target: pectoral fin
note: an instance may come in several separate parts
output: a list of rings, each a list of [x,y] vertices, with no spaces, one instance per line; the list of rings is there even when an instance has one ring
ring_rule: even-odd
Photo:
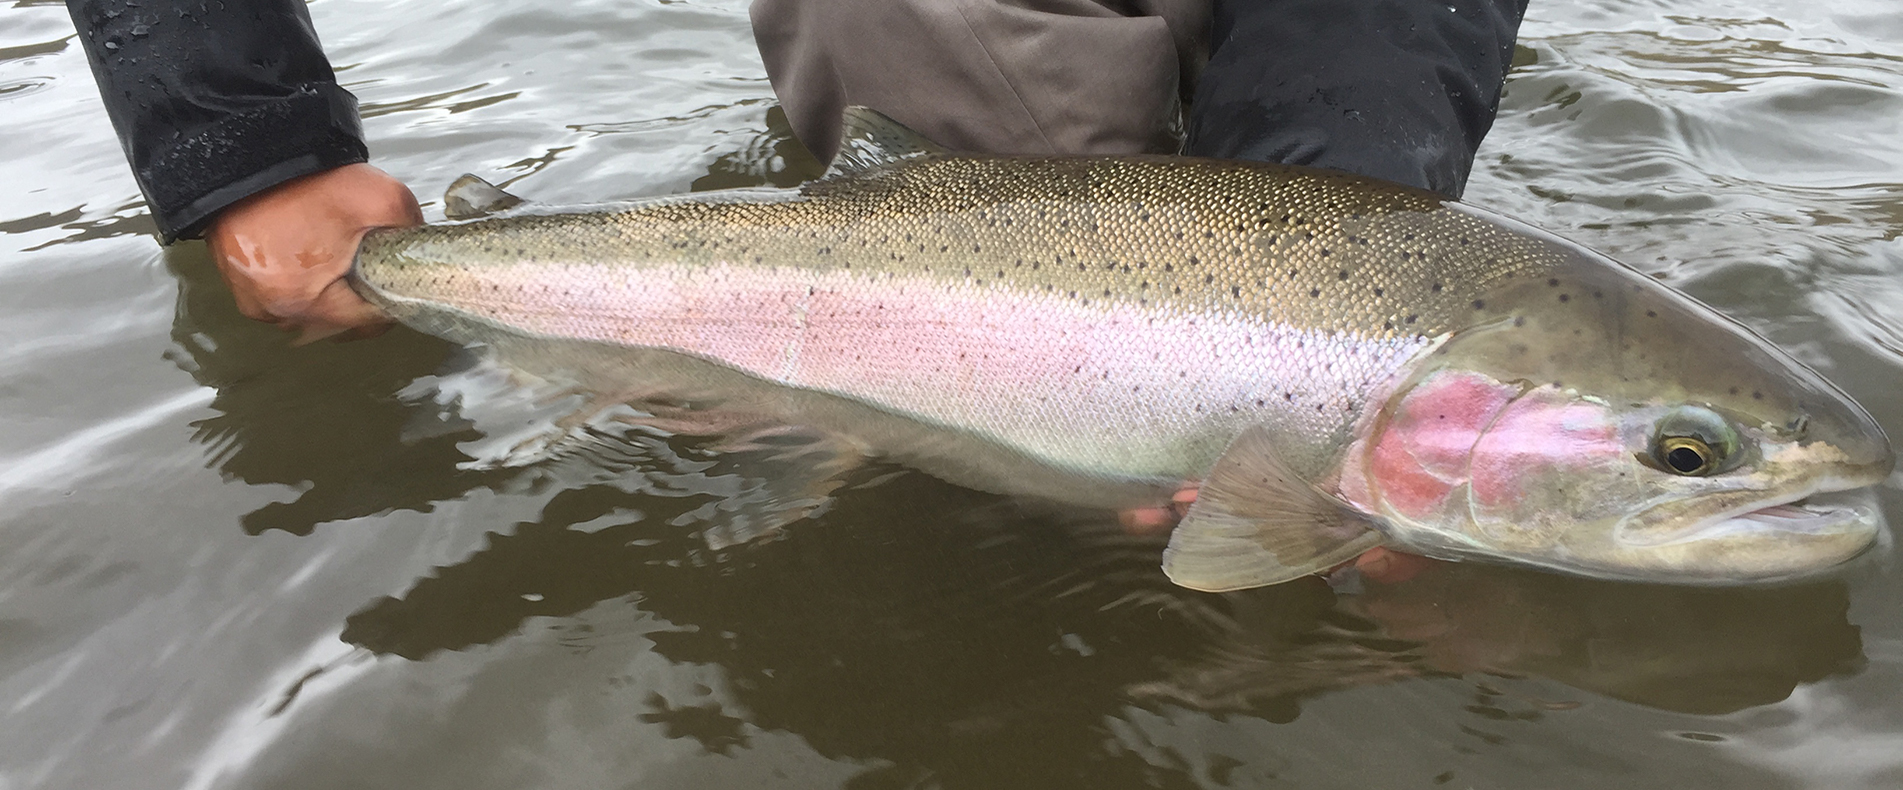
[[[1186,517],[1175,529],[1163,559],[1163,571],[1178,585],[1206,592],[1222,592],[1278,584],[1334,567],[1381,543],[1384,539],[1340,503],[1293,474],[1281,461],[1266,430],[1252,427],[1234,440],[1214,466]]]

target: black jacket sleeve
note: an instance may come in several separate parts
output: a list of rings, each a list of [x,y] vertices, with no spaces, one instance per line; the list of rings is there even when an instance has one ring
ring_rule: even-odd
[[[242,198],[292,178],[368,159],[354,97],[337,84],[301,0],[208,0],[204,2],[146,0],[66,0],[108,111],[165,242],[196,236],[215,212]]]
[[[1215,0],[1210,60],[1199,80],[1191,112],[1189,154],[1334,168],[1403,183],[1458,197],[1464,189],[1474,155],[1494,118],[1526,0]]]

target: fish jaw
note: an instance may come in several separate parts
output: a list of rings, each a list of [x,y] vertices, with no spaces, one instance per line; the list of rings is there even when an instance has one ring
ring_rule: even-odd
[[[1704,570],[1683,575],[1685,582],[1717,584],[1771,582],[1806,577],[1855,558],[1877,543],[1885,528],[1880,512],[1865,498],[1840,495],[1883,482],[1893,467],[1892,456],[1861,458],[1827,441],[1802,442],[1761,439],[1762,468],[1748,477],[1738,488],[1697,497],[1664,501],[1622,519],[1613,529],[1615,549],[1624,555],[1624,564]],[[1776,485],[1779,478],[1809,478],[1807,483]]]

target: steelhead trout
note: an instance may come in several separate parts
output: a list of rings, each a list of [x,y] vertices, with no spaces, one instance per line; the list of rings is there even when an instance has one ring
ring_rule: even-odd
[[[1819,375],[1723,315],[1601,255],[1528,226],[1422,191],[1346,174],[1270,164],[1163,157],[999,157],[950,154],[878,114],[855,107],[833,170],[799,189],[716,192],[565,212],[524,212],[465,223],[373,232],[361,246],[353,279],[361,294],[400,321],[459,342],[503,347],[547,340],[573,380],[603,395],[736,409],[837,431],[862,449],[974,487],[1115,507],[1150,501],[1187,481],[1202,480],[1200,496],[1171,537],[1164,569],[1180,585],[1213,592],[1273,584],[1325,569],[1383,542],[1431,556],[1502,561],[1603,578],[1713,584],[1778,580],[1829,568],[1865,550],[1880,530],[1871,510],[1807,502],[1812,495],[1873,485],[1887,477],[1895,457],[1872,417]]]

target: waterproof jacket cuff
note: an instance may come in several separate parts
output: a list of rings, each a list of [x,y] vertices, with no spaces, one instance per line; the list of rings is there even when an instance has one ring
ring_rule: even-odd
[[[222,119],[158,152],[135,171],[166,245],[183,238],[198,238],[217,212],[244,198],[301,176],[368,160],[367,149],[363,141],[354,95],[335,85],[314,85],[294,94]]]

